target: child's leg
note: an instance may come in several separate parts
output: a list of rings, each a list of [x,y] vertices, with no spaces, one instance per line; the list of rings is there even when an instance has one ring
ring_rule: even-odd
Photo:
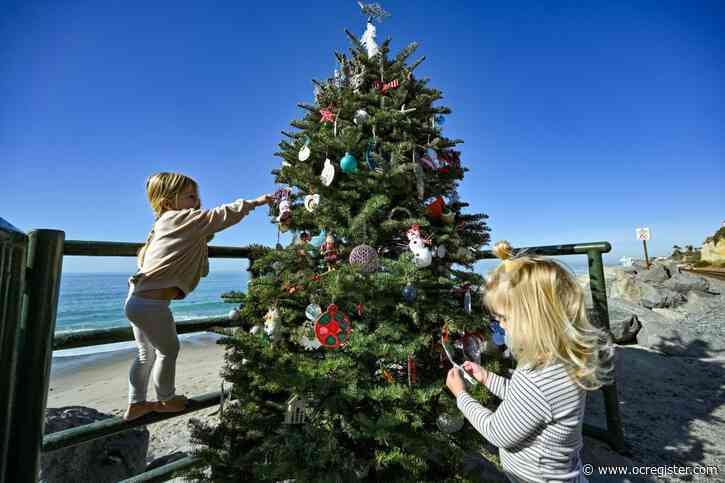
[[[153,366],[144,364],[146,371],[150,370],[157,394],[158,399],[162,401],[172,399],[175,392],[175,371],[176,361],[179,350],[179,344],[174,320],[169,307],[170,302],[165,300],[146,299],[132,296],[126,306],[127,317],[133,322],[134,334],[139,333],[139,337],[145,344],[139,344],[139,353],[143,345],[147,358]],[[138,373],[140,380],[144,374],[147,382],[148,372]],[[153,358],[147,354],[154,354]],[[137,391],[141,392],[140,386]]]
[[[131,322],[131,325],[138,350],[135,358],[129,371],[129,404],[135,404],[143,402],[147,400],[147,392],[149,376],[156,360],[156,353],[153,347],[146,337],[144,333],[138,326]]]
[[[169,306],[170,302],[165,300],[141,299],[145,308],[142,320],[136,321],[146,339],[155,351],[155,358],[151,375],[159,401],[171,400],[175,394],[175,374],[176,362],[179,351],[179,341],[177,336],[175,323]]]

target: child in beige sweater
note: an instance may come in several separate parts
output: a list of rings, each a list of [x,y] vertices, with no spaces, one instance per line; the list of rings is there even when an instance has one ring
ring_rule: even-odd
[[[175,395],[175,369],[179,346],[174,319],[170,309],[170,300],[184,298],[195,289],[200,279],[208,274],[208,242],[214,234],[239,222],[254,208],[271,202],[271,195],[263,195],[253,200],[242,199],[207,210],[201,209],[197,183],[189,177],[174,173],[157,173],[147,180],[146,189],[156,220],[148,237],[138,256],[139,269],[129,280],[129,290],[124,309],[133,331],[139,352],[129,371],[129,405],[123,419],[132,420],[151,412],[183,412],[187,402],[185,396]],[[154,402],[145,400],[150,375],[153,381],[158,401]]]

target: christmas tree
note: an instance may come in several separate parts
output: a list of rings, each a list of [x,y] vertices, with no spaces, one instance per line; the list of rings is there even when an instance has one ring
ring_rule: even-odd
[[[296,132],[285,132],[278,154],[283,165],[272,172],[281,188],[271,214],[280,231],[297,234],[290,247],[278,245],[255,261],[241,316],[252,325],[222,341],[228,346],[223,377],[233,386],[230,403],[225,404],[217,427],[193,422],[192,435],[202,447],[197,453],[210,468],[190,475],[204,481],[351,481],[439,481],[459,478],[463,453],[481,447],[483,438],[465,423],[443,381],[450,364],[441,341],[457,361],[478,359],[491,370],[500,370],[487,328],[477,292],[483,280],[472,270],[479,249],[490,240],[484,214],[464,214],[468,204],[458,198],[458,184],[468,169],[461,165],[458,139],[447,139],[441,130],[450,108],[434,105],[443,95],[413,74],[424,59],[406,63],[417,47],[414,42],[390,59],[388,39],[377,46],[374,23],[388,15],[377,5],[361,5],[369,21],[361,40],[346,31],[352,43],[349,54],[335,53],[340,66],[328,81],[315,81],[315,103],[300,103],[305,118],[291,122]],[[489,395],[484,387],[473,385],[468,389],[484,403]]]

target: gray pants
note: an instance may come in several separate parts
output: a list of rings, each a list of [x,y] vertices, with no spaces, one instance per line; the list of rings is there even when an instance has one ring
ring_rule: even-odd
[[[138,350],[137,356],[133,362],[129,372],[129,404],[142,402],[146,401],[149,376],[152,378],[158,400],[164,401],[173,398],[175,394],[175,376],[176,362],[180,346],[172,313],[169,300],[159,300],[147,299],[132,295],[133,286],[131,288],[124,309],[133,331]]]

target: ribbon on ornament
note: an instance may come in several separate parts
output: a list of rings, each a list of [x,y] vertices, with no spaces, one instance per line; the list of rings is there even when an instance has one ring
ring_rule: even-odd
[[[400,84],[398,80],[394,78],[394,80],[387,83],[383,83],[380,81],[373,81],[373,87],[380,90],[382,95],[386,94],[388,90],[397,88]]]

